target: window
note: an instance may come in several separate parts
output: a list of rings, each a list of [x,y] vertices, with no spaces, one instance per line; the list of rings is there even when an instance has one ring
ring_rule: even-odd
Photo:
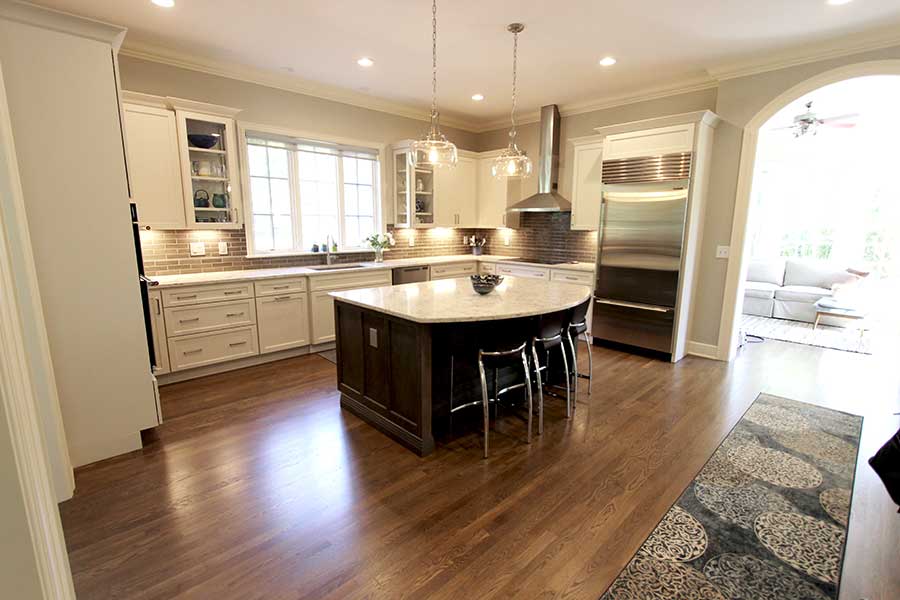
[[[364,238],[378,231],[379,222],[378,151],[248,132],[246,140],[249,169],[251,218],[248,223],[248,249],[250,254],[308,252],[315,245],[323,245],[329,235],[343,248],[361,248]]]

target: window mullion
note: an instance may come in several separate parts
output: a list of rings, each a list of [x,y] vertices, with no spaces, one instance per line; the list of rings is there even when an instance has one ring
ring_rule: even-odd
[[[338,208],[337,206],[338,242],[339,246],[343,247],[345,238],[345,224],[344,201],[344,183],[343,160],[342,155],[338,154],[337,159],[337,189]]]
[[[304,242],[302,238],[302,221],[300,197],[299,172],[299,152],[295,151],[289,151],[290,160],[288,164],[289,187],[292,217],[294,249],[302,251]]]

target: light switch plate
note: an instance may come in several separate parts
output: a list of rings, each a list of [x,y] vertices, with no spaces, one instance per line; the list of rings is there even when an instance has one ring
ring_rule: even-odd
[[[203,256],[206,254],[205,247],[205,243],[201,241],[197,242],[190,242],[190,256]]]
[[[221,241],[219,242],[218,243],[218,254],[221,255],[227,255],[228,251],[227,242]]]
[[[725,259],[729,258],[730,254],[730,246],[718,245],[716,251],[716,258],[721,259]]]

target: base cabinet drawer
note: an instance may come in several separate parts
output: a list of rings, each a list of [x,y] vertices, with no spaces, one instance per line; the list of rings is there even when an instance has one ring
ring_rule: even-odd
[[[494,263],[479,263],[479,274],[497,274],[497,265]]]
[[[168,338],[186,334],[206,332],[241,326],[251,325],[256,322],[255,307],[253,298],[232,302],[222,302],[164,309]]]
[[[473,262],[467,263],[432,266],[430,270],[430,276],[431,280],[435,280],[462,277],[476,274],[477,270],[477,263]]]
[[[593,288],[594,282],[593,272],[556,269],[552,269],[550,275],[550,281],[556,281],[584,285]]]
[[[169,339],[169,357],[172,370],[176,371],[203,366],[250,356],[258,355],[257,334],[256,326],[251,326],[217,332],[188,335]]]
[[[308,345],[310,344],[309,303],[307,294],[302,293],[256,298],[260,354],[272,352]]]
[[[530,267],[517,265],[497,264],[497,273],[501,275],[507,275],[517,277],[530,278],[548,280],[549,278],[549,269],[536,267]]]
[[[194,304],[241,299],[253,297],[253,282],[240,282],[231,284],[200,285],[162,290],[163,304],[165,308]]]
[[[307,281],[306,277],[301,277],[297,278],[285,278],[256,281],[254,285],[255,287],[255,293],[256,297],[291,294],[299,292],[305,292],[307,289]]]

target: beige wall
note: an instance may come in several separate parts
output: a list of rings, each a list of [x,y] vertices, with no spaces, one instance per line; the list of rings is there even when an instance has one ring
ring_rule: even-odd
[[[702,244],[698,284],[691,337],[693,341],[715,345],[718,339],[728,261],[715,259],[715,246],[730,243],[744,126],[765,106],[790,88],[821,73],[850,64],[877,60],[900,59],[900,45],[890,48],[831,59],[745,77],[721,81],[715,111],[723,120],[716,130],[711,169],[711,177]]]
[[[331,136],[387,143],[421,136],[428,127],[427,122],[362,108],[279,89],[120,55],[120,73],[122,89],[156,95],[177,97],[243,109],[239,116],[240,120],[302,131],[312,131]],[[477,148],[476,134],[442,126],[443,132],[461,148],[473,150]]]

